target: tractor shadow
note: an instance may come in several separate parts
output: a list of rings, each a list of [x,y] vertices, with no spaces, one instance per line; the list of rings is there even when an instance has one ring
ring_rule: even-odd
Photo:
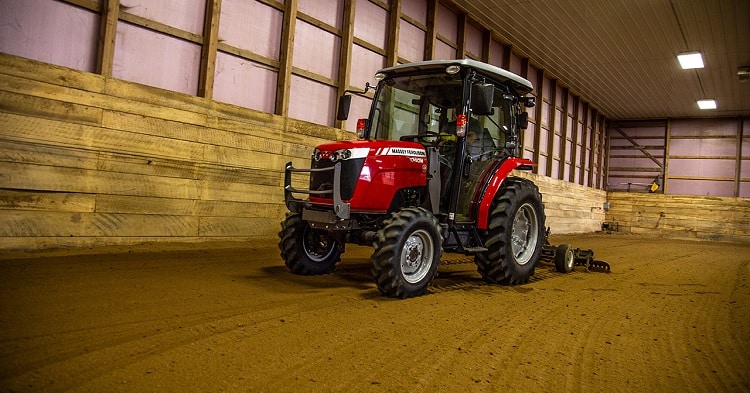
[[[312,276],[300,276],[291,273],[283,264],[261,268],[262,277],[247,277],[245,278],[261,281],[277,292],[321,291],[346,287],[361,291],[360,296],[364,299],[384,299],[378,290],[372,276],[370,258],[358,257],[348,258],[344,257],[331,274]],[[529,284],[512,286],[492,284],[485,281],[477,271],[472,257],[449,255],[441,260],[437,275],[428,289],[427,296],[441,293],[459,291],[465,292],[494,293],[511,292],[526,293],[535,290],[530,284],[557,278],[575,273],[565,274],[557,272],[553,264],[542,261],[537,265],[534,276],[530,277]]]

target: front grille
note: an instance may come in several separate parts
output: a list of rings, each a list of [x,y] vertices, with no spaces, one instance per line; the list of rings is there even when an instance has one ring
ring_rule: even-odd
[[[342,200],[348,200],[352,198],[356,183],[364,163],[365,158],[358,158],[341,161],[341,189],[340,191]],[[324,172],[312,172],[310,178],[310,190],[315,191],[332,190],[334,182],[334,171],[326,171]],[[328,159],[322,159],[319,161],[312,160],[311,168],[315,169],[332,167],[336,164]],[[332,198],[332,194],[325,197]]]

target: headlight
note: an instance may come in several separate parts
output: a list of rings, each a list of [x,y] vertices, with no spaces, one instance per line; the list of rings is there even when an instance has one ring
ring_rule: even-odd
[[[329,159],[333,162],[341,161],[346,160],[350,158],[352,154],[350,150],[348,149],[344,149],[333,152],[331,155]]]
[[[315,161],[320,161],[322,155],[320,150],[317,148],[316,147],[313,151],[311,158]]]

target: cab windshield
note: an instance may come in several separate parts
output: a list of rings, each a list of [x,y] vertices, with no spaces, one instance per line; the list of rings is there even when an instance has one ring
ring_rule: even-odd
[[[370,139],[397,140],[404,136],[413,135],[422,135],[429,132],[435,134],[455,133],[455,119],[461,105],[463,82],[460,74],[437,73],[433,74],[394,77],[384,80],[379,86],[371,126]],[[484,155],[504,148],[506,138],[511,130],[511,102],[503,98],[506,87],[496,85],[494,89],[493,108],[489,115],[476,116],[472,114],[469,118],[467,135],[469,155]],[[472,149],[472,145],[481,147]]]

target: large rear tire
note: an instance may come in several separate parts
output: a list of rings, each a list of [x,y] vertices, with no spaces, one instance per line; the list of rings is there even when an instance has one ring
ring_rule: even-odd
[[[424,294],[428,285],[432,282],[436,274],[442,251],[442,238],[438,221],[431,213],[422,208],[406,208],[392,214],[391,217],[385,220],[383,228],[378,231],[374,244],[374,252],[371,259],[373,265],[372,273],[378,288],[383,295],[390,297],[407,298]]]
[[[533,274],[540,257],[545,240],[545,216],[541,196],[536,185],[529,180],[513,177],[508,177],[497,195],[490,213],[485,245],[488,251],[476,255],[475,260],[480,274],[487,282],[511,285],[526,283]]]
[[[288,268],[294,273],[300,275],[320,275],[330,273],[340,260],[341,252],[338,244],[334,237],[327,231],[311,228],[309,224],[301,218],[301,214],[289,212],[281,225],[282,229],[279,233],[279,247],[281,251],[281,256]]]

